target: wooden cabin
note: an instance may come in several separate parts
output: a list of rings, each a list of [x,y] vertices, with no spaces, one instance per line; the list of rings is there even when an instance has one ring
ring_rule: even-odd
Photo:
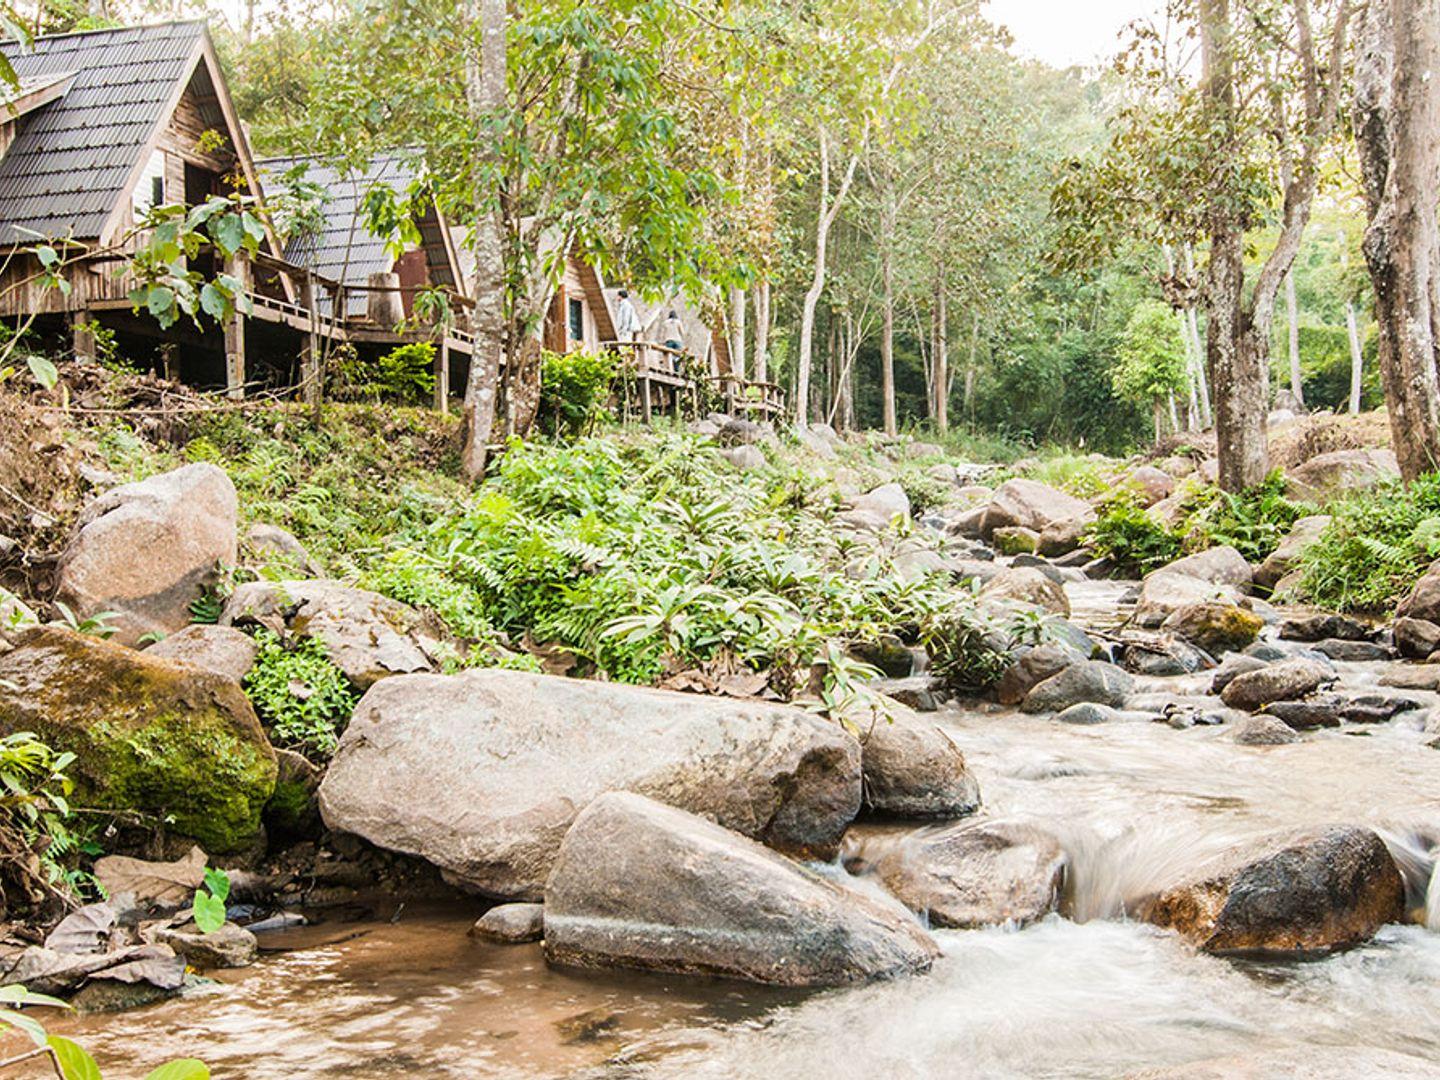
[[[254,167],[204,22],[188,21],[149,26],[91,31],[38,38],[28,50],[13,43],[0,45],[21,79],[20,89],[0,109],[0,318],[36,317],[37,330],[69,328],[76,353],[86,357],[95,354],[95,323],[115,335],[128,357],[142,358],[166,344],[165,366],[179,358],[178,375],[198,384],[225,383],[225,332],[212,324],[201,331],[188,321],[163,332],[150,317],[132,313],[128,293],[135,283],[124,271],[123,257],[136,249],[135,226],[149,207],[162,203],[198,204],[214,194],[239,190],[258,195]],[[68,254],[81,250],[87,255],[65,273],[70,289],[43,288],[35,278],[39,263],[23,249],[42,241],[67,245]]]

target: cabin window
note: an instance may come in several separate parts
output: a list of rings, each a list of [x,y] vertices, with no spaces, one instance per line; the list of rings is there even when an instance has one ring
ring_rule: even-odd
[[[164,151],[156,150],[147,161],[141,177],[134,190],[133,199],[133,210],[138,219],[155,207],[165,204],[165,172],[166,164]]]
[[[164,184],[164,180],[163,176],[155,176],[151,178],[151,191],[150,202],[151,206],[156,206],[163,205],[165,201]]]
[[[583,303],[580,299],[570,298],[568,304],[569,336],[573,341],[585,341],[584,326],[584,308]]]

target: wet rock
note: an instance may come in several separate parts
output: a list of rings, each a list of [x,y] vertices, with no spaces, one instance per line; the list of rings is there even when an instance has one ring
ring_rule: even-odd
[[[1249,655],[1242,654],[1227,656],[1216,673],[1211,683],[1210,694],[1221,695],[1227,686],[1240,675],[1260,670],[1268,666],[1268,661]]]
[[[1282,579],[1296,568],[1305,551],[1321,536],[1332,520],[1329,515],[1315,515],[1298,519],[1286,537],[1275,550],[1255,572],[1254,582],[1266,589],[1274,589]]]
[[[1030,605],[1048,613],[1068,617],[1071,612],[1069,601],[1063,588],[1038,569],[1030,567],[1006,569],[982,588],[979,595],[982,601],[1007,601]]]
[[[1248,716],[1236,723],[1232,741],[1239,745],[1254,746],[1284,745],[1298,742],[1302,740],[1296,730],[1279,718],[1264,714]]]
[[[916,652],[894,635],[886,634],[871,642],[857,642],[851,646],[850,651],[857,659],[876,668],[889,678],[902,679],[911,677],[916,671]]]
[[[1091,522],[1084,518],[1077,518],[1052,524],[1040,533],[1037,550],[1041,555],[1054,558],[1071,554],[1077,550],[1084,541]]]
[[[1398,618],[1393,625],[1393,631],[1396,647],[1402,657],[1417,660],[1426,660],[1440,648],[1440,625],[1426,620],[1407,618]]]
[[[0,977],[5,985],[22,984],[34,992],[52,994],[73,992],[88,981],[105,980],[134,985],[150,985],[162,991],[178,990],[183,983],[185,964],[168,945],[145,944],[81,953],[63,953],[50,948],[30,947],[0,957]]]
[[[1174,929],[1204,951],[1224,955],[1313,956],[1351,947],[1369,940],[1382,925],[1404,918],[1404,882],[1382,839],[1369,829],[1338,826],[1269,845],[1265,853],[1234,856],[1205,876],[1165,891],[1147,906],[1144,918],[1157,925]]]
[[[452,676],[402,676],[377,683],[359,705],[320,787],[321,813],[330,829],[356,834],[383,848],[421,856],[469,887],[501,899],[538,900],[565,831],[589,802],[609,789],[634,790],[714,818],[721,824],[791,852],[832,857],[845,829],[861,807],[860,744],[837,726],[802,710],[750,700],[713,698],[500,670],[475,670]]]
[[[719,454],[735,469],[742,472],[751,472],[763,469],[767,464],[767,460],[763,452],[756,446],[748,443],[721,450]]]
[[[253,666],[258,651],[255,642],[249,635],[229,627],[209,625],[193,625],[156,643],[145,650],[149,657],[170,660],[219,674],[238,682],[243,680]]]
[[[986,508],[984,523],[985,535],[991,535],[996,529],[1014,526],[1020,526],[1042,534],[1053,526],[1065,522],[1078,521],[1087,522],[1095,520],[1094,510],[1085,502],[1040,482],[1026,479],[1012,479],[1001,485],[995,492]]]
[[[898,520],[907,519],[911,514],[911,502],[899,483],[890,483],[881,486],[862,496],[855,498],[851,509],[840,515],[840,519],[853,527],[878,532],[888,529]]]
[[[976,812],[981,802],[979,785],[956,742],[944,730],[903,709],[897,709],[889,723],[882,718],[862,738],[862,760],[865,805],[876,813],[911,818],[957,818]]]
[[[1123,668],[1132,673],[1152,677],[1168,677],[1194,673],[1215,666],[1215,662],[1207,653],[1184,641],[1165,635],[1143,634],[1131,630],[1122,639],[1123,655],[1121,659]]]
[[[318,806],[318,790],[324,772],[297,751],[276,750],[277,764],[277,779],[274,793],[264,808],[263,819],[274,840],[316,839],[323,829]]]
[[[1226,545],[1212,548],[1181,558],[1157,570],[1156,574],[1175,574],[1219,585],[1228,585],[1242,590],[1251,583],[1253,575],[1251,566],[1234,547]]]
[[[1240,651],[1255,641],[1264,624],[1259,617],[1234,605],[1213,601],[1184,604],[1172,612],[1161,626],[1163,631],[1174,634],[1216,656],[1233,651]]]
[[[1366,641],[1332,638],[1315,643],[1315,650],[1334,661],[1349,662],[1372,662],[1388,660],[1394,655],[1390,649],[1382,645]]]
[[[598,968],[623,967],[682,974],[719,976],[790,987],[840,986],[927,971],[940,951],[908,914],[821,877],[758,844],[702,818],[631,793],[613,791],[595,800],[581,813],[565,837],[545,889],[545,951],[549,962],[565,967]]]
[[[117,644],[134,645],[147,633],[174,634],[191,623],[191,604],[219,580],[219,567],[237,563],[237,495],[225,471],[211,464],[194,464],[138,482],[109,490],[89,505],[59,563],[57,598],[82,618],[112,611]]]
[[[1075,704],[1087,702],[1120,707],[1133,689],[1134,679],[1119,667],[1100,661],[1085,661],[1070,666],[1035,686],[1024,699],[1021,708],[1025,713],[1060,712]]]
[[[308,580],[284,582],[252,582],[237,587],[219,620],[226,626],[260,625],[316,640],[356,688],[363,691],[388,676],[435,670],[440,658],[455,647],[448,632],[438,618],[376,593],[350,588],[336,581]]]
[[[1057,910],[1068,860],[1055,837],[1026,824],[986,821],[918,834],[886,853],[876,865],[876,874],[894,896],[934,926],[962,929],[1004,925],[1025,925]]]
[[[1106,705],[1089,702],[1081,702],[1064,709],[1055,716],[1055,721],[1081,726],[1088,726],[1121,722],[1136,722],[1147,723],[1155,719],[1153,714],[1137,711],[1122,711]]]
[[[1019,526],[1011,526],[994,530],[991,542],[994,548],[999,554],[1009,556],[1035,553],[1039,548],[1040,534],[1033,530]]]
[[[1411,664],[1407,663],[1392,664],[1379,680],[1379,685],[1399,689],[1436,691],[1440,689],[1440,663]]]
[[[1373,694],[1365,694],[1346,699],[1341,705],[1340,712],[1342,718],[1348,722],[1362,724],[1375,724],[1388,722],[1403,713],[1423,709],[1424,703],[1411,698]]]
[[[1022,553],[1013,558],[1011,564],[1012,568],[1029,568],[1038,570],[1053,582],[1063,586],[1067,578],[1064,572],[1039,555]]]
[[[1440,624],[1440,560],[1436,560],[1427,570],[1417,582],[1413,589],[1400,603],[1397,608],[1397,617],[1404,619],[1414,619]]]
[[[1264,712],[1298,731],[1339,727],[1342,721],[1341,710],[1342,700],[1332,695],[1301,701],[1277,701],[1264,706]]]
[[[1142,507],[1148,508],[1171,496],[1175,489],[1175,481],[1169,474],[1153,466],[1145,465],[1132,470],[1125,478],[1124,485],[1139,495]]]
[[[499,905],[490,909],[475,923],[470,932],[471,936],[501,944],[522,944],[540,941],[544,935],[544,905],[537,903],[512,903]]]
[[[76,785],[73,802],[86,808],[137,811],[168,822],[171,833],[194,839],[212,853],[229,853],[248,847],[260,837],[260,810],[274,791],[277,768],[274,753],[245,694],[234,680],[57,628],[39,627],[23,631],[14,650],[0,658],[0,734],[31,731],[55,749],[77,755],[67,772]]]
[[[1095,640],[1079,626],[1067,619],[1051,618],[1044,622],[1044,634],[1051,642],[1060,644],[1073,650],[1080,659],[1094,659],[1100,650]]]
[[[890,698],[901,705],[921,713],[929,713],[937,711],[940,706],[940,700],[933,678],[928,675],[919,675],[901,679],[881,679],[872,681],[869,686],[872,691]]]
[[[1336,451],[1314,457],[1286,472],[1286,492],[1288,497],[1297,501],[1319,503],[1340,495],[1354,493],[1401,477],[1395,454],[1391,450],[1356,449]]]
[[[1303,698],[1327,683],[1333,681],[1333,673],[1323,666],[1309,660],[1289,660],[1268,665],[1262,669],[1239,675],[1223,689],[1221,696],[1227,706],[1253,712],[1273,702],[1291,701]]]
[[[142,936],[151,943],[168,945],[191,966],[202,970],[240,968],[254,963],[258,952],[257,940],[252,932],[228,921],[218,930],[203,934],[192,921],[178,927],[163,925],[155,926],[142,930]]]
[[[1312,643],[1330,639],[1354,641],[1367,641],[1372,635],[1372,629],[1364,623],[1340,615],[1328,613],[1310,613],[1285,617],[1280,626],[1280,637],[1285,640]]]
[[[1028,648],[1004,672],[996,688],[997,698],[1002,705],[1018,705],[1035,686],[1073,664],[1085,659],[1087,654],[1081,654],[1071,647],[1057,643],[1048,643]]]
[[[1158,628],[1175,611],[1192,604],[1214,602],[1238,606],[1242,596],[1236,587],[1165,570],[1160,570],[1146,577],[1142,585],[1134,616],[1135,624],[1147,628]]]
[[[1264,641],[1259,641],[1243,650],[1243,655],[1257,660],[1265,664],[1299,658],[1294,650],[1288,649],[1272,642]]]

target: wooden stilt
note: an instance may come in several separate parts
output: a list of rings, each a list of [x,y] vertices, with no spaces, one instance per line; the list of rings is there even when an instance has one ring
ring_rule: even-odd
[[[301,360],[302,398],[305,404],[318,409],[323,399],[322,351],[319,340],[314,274],[307,272],[301,285],[301,303],[307,314],[308,329],[302,347]]]
[[[86,310],[72,312],[70,317],[72,348],[75,358],[82,363],[93,363],[97,361],[98,355],[91,314]]]
[[[444,337],[441,342],[436,362],[435,407],[442,415],[448,414],[450,375],[450,350],[449,337]]]
[[[246,379],[245,329],[243,316],[237,308],[226,322],[224,329],[227,393],[231,399],[243,399]],[[240,256],[230,260],[230,273],[239,280],[244,291],[249,292],[249,262]]]

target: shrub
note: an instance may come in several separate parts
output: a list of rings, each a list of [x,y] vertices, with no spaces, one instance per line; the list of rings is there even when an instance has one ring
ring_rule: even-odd
[[[424,404],[433,395],[435,384],[434,368],[435,346],[427,341],[400,345],[373,361],[361,356],[353,347],[343,346],[334,354],[331,396],[340,401],[383,402],[405,405]]]
[[[1139,577],[1178,558],[1182,547],[1180,539],[1157,524],[1129,493],[1121,493],[1103,505],[1096,520],[1087,531],[1087,542],[1097,554],[1111,560],[1123,575]]]
[[[1299,518],[1316,512],[1313,506],[1291,500],[1286,496],[1284,475],[1277,469],[1259,486],[1236,496],[1214,487],[1204,488],[1187,501],[1188,516],[1182,531],[1186,549],[1192,551],[1223,545],[1233,546],[1250,562],[1262,562],[1277,548]]]
[[[542,361],[541,406],[542,420],[550,434],[577,437],[585,431],[604,407],[617,371],[616,359],[613,354],[579,351],[567,354],[545,353]]]
[[[262,628],[254,633],[259,649],[256,662],[244,681],[244,689],[273,740],[288,748],[297,748],[310,755],[326,758],[334,751],[339,735],[350,718],[358,698],[344,674],[329,659],[320,643],[308,638],[287,639]]]
[[[1298,566],[1302,574],[1297,591],[1300,596],[1328,609],[1369,613],[1387,613],[1410,590],[1432,560],[1440,556],[1440,474],[1429,474],[1407,486],[1397,481],[1359,493],[1331,507],[1332,523],[1304,553]]]

